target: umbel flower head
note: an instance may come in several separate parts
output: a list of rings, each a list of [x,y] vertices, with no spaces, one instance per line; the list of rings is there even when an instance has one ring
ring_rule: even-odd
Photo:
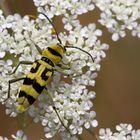
[[[93,0],[93,1],[98,7],[101,11],[100,17],[99,21],[102,25],[107,27],[110,33],[111,31],[112,35],[112,40],[116,41],[121,37],[125,37],[126,35],[126,29],[132,31],[132,35],[140,37],[140,25],[139,21],[140,17],[140,1],[138,0],[116,0]]]
[[[116,132],[113,133],[110,128],[102,129],[101,128],[99,133],[101,135],[99,136],[101,140],[139,140],[140,138],[140,130],[138,129],[139,130],[134,130],[131,124],[122,124],[122,123],[116,126]]]
[[[90,53],[94,60],[94,63],[89,55],[77,49],[71,48],[67,49],[66,53],[61,63],[63,63],[71,67],[63,72],[70,76],[68,77],[55,71],[51,82],[47,87],[48,90],[41,94],[38,99],[38,106],[33,105],[29,107],[28,112],[33,119],[35,123],[40,121],[44,128],[45,136],[48,138],[53,137],[55,134],[60,132],[63,139],[77,139],[77,135],[80,135],[83,131],[84,128],[88,129],[91,127],[96,127],[98,123],[95,118],[96,114],[95,111],[91,110],[93,106],[93,101],[92,101],[95,97],[95,93],[92,88],[95,84],[95,80],[97,73],[100,69],[100,61],[106,56],[104,51],[108,49],[108,44],[102,44],[98,39],[102,34],[101,30],[97,29],[95,24],[93,23],[83,27],[78,21],[77,16],[72,19],[77,22],[72,22],[71,27],[73,28],[69,28],[67,20],[68,18],[72,18],[71,16],[81,14],[93,9],[94,7],[93,5],[89,6],[90,0],[85,3],[79,1],[80,4],[73,8],[74,4],[66,8],[73,13],[66,16],[64,21],[64,25],[68,31],[59,33],[59,37],[64,45],[69,44],[73,45]],[[58,42],[56,35],[52,33],[52,26],[45,18],[38,17],[34,20],[30,20],[28,16],[21,17],[19,14],[11,15],[7,17],[3,17],[2,11],[0,11],[0,40],[0,58],[1,56],[0,64],[0,74],[1,78],[0,80],[1,84],[0,91],[0,102],[6,106],[6,113],[14,117],[18,116],[17,107],[18,106],[17,102],[18,95],[22,82],[16,82],[11,85],[10,95],[10,99],[5,102],[6,97],[7,99],[8,83],[9,80],[21,77],[29,72],[31,66],[20,65],[15,74],[7,75],[8,73],[12,72],[18,62],[23,61],[30,61],[34,62],[36,59],[40,59],[41,57],[36,48],[35,45],[38,45],[42,50],[50,44],[57,44]],[[60,10],[61,12],[56,12],[56,5],[52,6],[50,13],[54,14],[55,13],[59,15],[63,14],[64,7]],[[53,108],[53,104],[55,105],[57,111],[60,117],[60,119]],[[35,1],[35,5],[40,4],[39,1]],[[44,5],[45,1],[41,0],[41,4]],[[53,97],[53,102],[50,98],[49,94]],[[83,6],[86,10],[82,11],[81,10]],[[68,132],[64,126],[70,131]],[[61,117],[62,123],[60,120]]]

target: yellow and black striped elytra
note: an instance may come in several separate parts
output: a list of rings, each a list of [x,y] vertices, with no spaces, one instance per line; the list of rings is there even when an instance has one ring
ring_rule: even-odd
[[[47,65],[51,65],[49,66],[52,67],[55,65],[50,61],[52,60],[47,59],[48,60],[48,64],[47,62],[44,63],[47,63],[46,66],[43,64],[42,65],[42,61],[46,59],[41,59],[42,60],[38,60],[34,62],[29,73],[27,75],[23,82],[23,85],[21,87],[18,98],[19,107],[18,108],[19,111],[23,111],[29,106],[33,104],[36,99],[42,92],[48,82],[50,78],[53,74],[53,70],[54,69],[50,68],[48,70]]]
[[[35,102],[35,101],[42,92],[43,90],[50,80],[53,74],[54,68],[55,65],[60,62],[63,57],[64,53],[64,51],[63,47],[55,44],[56,45],[51,45],[45,49],[42,53],[42,58],[38,60],[35,61],[32,65],[30,71],[26,76],[21,87],[18,98],[18,102],[19,106],[18,107],[18,111],[22,112]]]

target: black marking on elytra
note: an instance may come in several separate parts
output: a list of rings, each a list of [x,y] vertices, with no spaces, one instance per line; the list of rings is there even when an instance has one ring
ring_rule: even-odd
[[[26,92],[21,90],[19,93],[19,98],[24,97],[27,99],[30,105],[33,104],[36,99],[32,96],[27,94]],[[22,104],[23,104],[23,103],[22,102]]]
[[[35,80],[27,77],[26,77],[23,83],[23,85],[32,85],[34,81]]]
[[[20,98],[21,97],[26,97],[27,95],[27,93],[21,90],[19,93],[18,97]]]
[[[48,51],[55,56],[57,56],[61,58],[62,58],[61,54],[55,50],[49,47],[48,46]]]
[[[41,64],[37,61],[33,63],[37,63],[36,64],[35,68],[32,67],[30,71],[32,73],[36,73],[39,68]]]
[[[31,95],[27,95],[27,99],[30,105],[32,105],[36,99],[32,96]]]
[[[36,91],[36,92],[40,94],[43,90],[45,86],[42,86],[35,80],[32,86],[33,86],[33,87]]]
[[[48,71],[52,71],[51,72],[53,71],[47,68],[44,68],[46,69],[42,72],[41,76],[42,80],[47,81],[49,77],[46,75]]]

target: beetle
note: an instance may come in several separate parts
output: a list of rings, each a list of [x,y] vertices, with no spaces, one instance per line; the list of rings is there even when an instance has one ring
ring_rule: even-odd
[[[49,22],[52,26],[54,28],[57,39],[59,43],[55,44],[52,44],[47,47],[42,51],[38,46],[39,45],[34,44],[36,48],[41,55],[42,56],[41,59],[39,59],[33,62],[29,61],[20,61],[16,67],[11,74],[14,74],[18,68],[21,64],[30,65],[31,65],[31,67],[29,73],[25,76],[27,77],[23,77],[15,79],[9,80],[8,89],[8,95],[7,99],[10,98],[10,90],[11,84],[17,82],[21,80],[23,80],[23,84],[21,85],[17,100],[18,104],[17,110],[22,113],[23,112],[35,102],[38,97],[42,92],[45,88],[47,90],[46,86],[51,79],[55,70],[55,68],[54,68],[56,65],[62,68],[65,67],[60,64],[60,63],[62,60],[67,48],[72,48],[77,49],[87,54],[91,57],[91,58],[94,63],[94,60],[90,53],[80,48],[73,46],[63,45],[60,39],[56,30],[55,29],[53,24],[49,18],[43,13],[39,13],[39,14],[44,15]],[[62,124],[64,124],[63,123],[56,109],[54,104],[53,103],[53,108],[58,116]],[[63,126],[66,128],[64,125]]]

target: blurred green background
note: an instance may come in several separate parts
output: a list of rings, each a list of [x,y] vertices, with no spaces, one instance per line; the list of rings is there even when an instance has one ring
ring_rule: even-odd
[[[99,123],[98,128],[91,130],[98,133],[99,128],[103,127],[104,128],[110,128],[114,129],[117,124],[122,123],[131,123],[135,129],[140,128],[140,69],[140,39],[130,36],[132,35],[128,32],[126,37],[116,42],[113,42],[109,33],[105,29],[102,38],[101,37],[102,42],[108,43],[110,45],[110,49],[107,52],[107,57],[102,61],[101,65],[101,69],[96,80],[96,85],[93,89],[96,93],[96,99],[93,100],[93,110],[95,110],[97,114],[97,119]],[[33,4],[32,0],[0,0],[1,7],[7,15],[12,14],[16,12],[20,13],[22,15],[29,14],[36,15],[36,9]],[[17,120],[15,118],[11,118],[5,115],[5,108],[2,106],[0,106],[0,136],[6,136],[10,138],[10,135],[15,133],[18,128]],[[30,140],[38,140],[44,137],[43,130],[40,124],[36,124],[32,123],[27,130],[27,134]],[[89,23],[93,22],[97,23],[97,19],[99,18],[99,12],[97,8],[95,11],[79,16],[80,20],[83,25],[87,25]],[[60,20],[57,17],[54,22],[57,23],[56,28],[60,31],[63,26]],[[83,139],[94,140],[86,131],[83,134]],[[53,138],[54,140],[58,140],[60,136]]]

